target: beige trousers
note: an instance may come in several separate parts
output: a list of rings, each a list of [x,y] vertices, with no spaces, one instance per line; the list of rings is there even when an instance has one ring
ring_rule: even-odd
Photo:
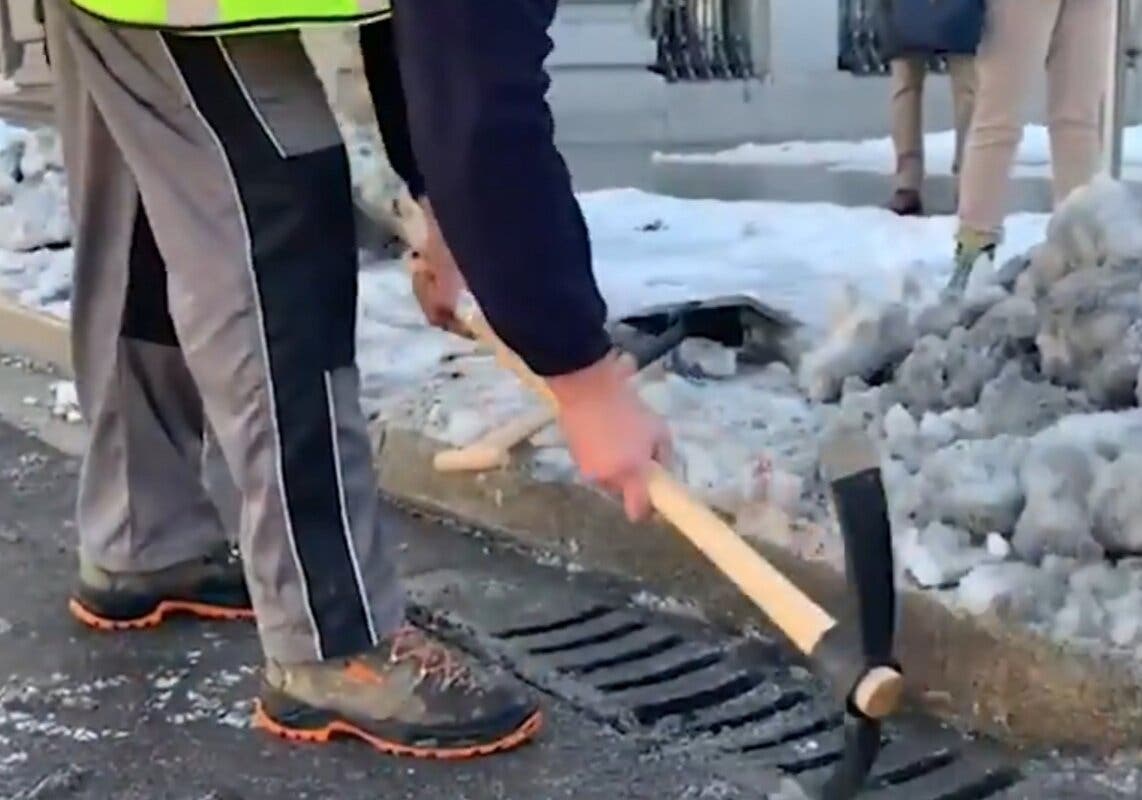
[[[1048,119],[1053,177],[1053,193],[1056,204],[1093,177],[1099,166],[1101,150],[1100,110],[1107,87],[1107,59],[1115,7],[1114,0],[988,0],[985,34],[976,59],[978,86],[975,111],[964,156],[959,209],[961,230],[996,240],[1001,236],[1010,171],[1023,130],[1025,102],[1037,73],[1046,67],[1048,90]]]
[[[918,57],[894,59],[891,63],[892,89],[891,107],[893,143],[896,155],[896,188],[920,191],[924,176],[923,111],[923,91],[927,70],[926,59]],[[953,56],[948,59],[955,122],[956,140],[953,173],[959,174],[964,144],[971,118],[976,86],[974,59],[969,56]]]

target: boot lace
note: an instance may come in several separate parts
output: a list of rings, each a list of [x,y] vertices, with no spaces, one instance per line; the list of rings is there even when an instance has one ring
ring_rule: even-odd
[[[438,679],[443,689],[456,686],[474,689],[476,685],[470,669],[450,648],[431,639],[414,626],[406,623],[393,637],[389,659],[392,663],[413,662],[419,667],[422,677]]]

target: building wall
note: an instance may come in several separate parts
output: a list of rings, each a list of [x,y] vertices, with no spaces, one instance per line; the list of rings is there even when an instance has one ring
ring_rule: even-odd
[[[654,60],[654,46],[644,25],[649,0],[562,0],[552,32],[554,50],[548,64],[553,81],[550,96],[561,140],[571,143],[636,143],[679,147],[746,140],[763,141],[881,136],[887,131],[887,80],[882,77],[856,77],[837,71],[838,0],[732,0],[747,18],[754,58],[762,78],[753,81],[668,84],[645,68]],[[41,36],[31,14],[32,0],[0,0],[0,7],[8,6],[15,41],[0,42],[9,50],[32,40],[19,80],[30,82],[45,80],[42,53],[34,41]],[[950,97],[945,77],[935,76],[925,97],[925,119],[928,129],[945,129],[951,126]],[[1127,121],[1142,122],[1142,84],[1133,70],[1128,85]],[[1031,122],[1043,120],[1043,80],[1039,80],[1029,104]],[[332,57],[350,65],[353,56],[342,46]],[[345,72],[339,80],[349,81],[342,93],[351,94],[354,77]],[[1131,1],[1142,9],[1142,0]],[[1134,16],[1142,24],[1142,12]]]
[[[768,141],[883,136],[887,130],[888,85],[885,77],[856,77],[837,71],[838,0],[737,0],[752,19],[751,35],[755,58],[765,77],[748,83],[663,84],[634,63],[643,36],[630,17],[639,4],[628,0],[564,1],[553,33],[563,52],[552,59],[553,99],[563,138],[584,143],[606,138],[621,141],[647,141],[678,146],[741,140]],[[934,76],[925,97],[925,124],[930,130],[951,128],[950,96],[946,77]],[[630,24],[635,32],[621,36],[615,31],[608,40],[609,53],[605,56],[571,31],[584,30],[588,19],[596,31]],[[1142,83],[1135,69],[1128,80],[1126,119],[1129,124],[1142,123]],[[1043,122],[1045,107],[1045,79],[1038,79],[1028,102],[1028,122]],[[1132,43],[1142,43],[1142,0],[1134,0]],[[623,63],[615,54],[621,46],[628,59]],[[1097,48],[1092,48],[1092,58],[1100,56]]]

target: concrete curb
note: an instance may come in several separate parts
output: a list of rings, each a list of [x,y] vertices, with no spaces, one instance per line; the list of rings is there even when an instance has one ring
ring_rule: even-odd
[[[72,375],[71,360],[70,329],[66,322],[56,317],[21,305],[0,291],[0,345],[8,353],[52,365],[68,376]]]
[[[991,619],[955,614],[933,598],[909,591],[904,597],[898,641],[914,704],[953,722],[1024,747],[1083,747],[1109,752],[1142,744],[1142,686],[1128,663],[1070,651],[1028,631]],[[636,580],[655,593],[696,603],[711,622],[737,627],[765,624],[764,617],[676,533],[660,524],[631,525],[616,505],[583,486],[540,482],[513,468],[475,475],[436,473],[431,458],[441,444],[411,431],[378,427],[375,431],[381,488],[398,500],[508,536],[527,546],[551,551],[582,566]],[[848,603],[844,576],[827,564],[803,560],[778,547],[755,543],[756,549],[837,616]]]

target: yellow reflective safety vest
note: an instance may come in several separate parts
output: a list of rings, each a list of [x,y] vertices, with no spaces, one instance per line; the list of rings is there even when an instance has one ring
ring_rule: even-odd
[[[391,0],[70,0],[74,5],[95,16],[113,23],[164,30],[183,34],[216,35],[249,32],[263,32],[319,25],[360,24],[388,17],[391,13]]]

